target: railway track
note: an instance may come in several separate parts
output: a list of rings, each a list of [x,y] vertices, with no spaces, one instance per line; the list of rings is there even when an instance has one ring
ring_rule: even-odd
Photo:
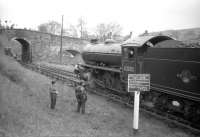
[[[21,64],[25,67],[34,71],[42,74],[47,76],[51,78],[60,80],[64,82],[69,86],[75,86],[76,83],[80,81],[76,75],[71,71],[60,69],[51,66],[34,64]],[[140,111],[141,111],[156,117],[169,123],[170,124],[176,125],[181,127],[185,129],[189,129],[189,131],[196,135],[200,135],[200,129],[194,127],[192,123],[189,122],[169,114],[164,114],[161,112],[153,110],[151,110],[148,108],[144,106],[140,106]],[[93,88],[88,88],[89,91],[96,94],[107,98],[111,100],[119,103],[131,108],[133,108],[133,103],[128,101],[128,99],[121,96],[116,95],[109,91],[115,91],[115,89],[106,89],[102,82],[96,81],[94,82],[97,84],[98,88],[92,89]]]
[[[68,85],[72,85],[72,86],[76,83],[80,81],[74,73],[70,71],[59,69],[54,67],[50,67],[46,65],[29,64],[28,64],[21,64],[25,67],[34,71],[42,74],[52,78],[55,79],[61,80],[62,81],[68,84]]]

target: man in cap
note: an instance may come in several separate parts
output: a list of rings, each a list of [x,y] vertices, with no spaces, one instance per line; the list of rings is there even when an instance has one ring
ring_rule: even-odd
[[[82,112],[83,115],[85,112],[85,106],[87,99],[87,93],[85,87],[86,85],[84,81],[83,80],[79,82],[77,87],[75,89],[75,93],[77,101],[77,112]]]
[[[50,90],[49,88],[50,93],[50,97],[51,103],[50,108],[53,109],[55,108],[57,95],[58,94],[58,90],[56,88],[56,84],[55,86],[56,82],[54,79],[51,83]]]

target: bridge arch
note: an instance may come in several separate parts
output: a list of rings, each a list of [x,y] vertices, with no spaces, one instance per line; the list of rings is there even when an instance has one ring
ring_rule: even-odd
[[[25,63],[31,63],[32,61],[32,53],[30,43],[29,41],[23,38],[12,38],[12,40],[14,40],[20,43],[21,45],[21,61]]]

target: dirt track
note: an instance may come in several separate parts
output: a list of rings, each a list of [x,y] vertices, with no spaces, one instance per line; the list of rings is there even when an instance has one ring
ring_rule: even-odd
[[[75,112],[76,108],[76,102],[74,94],[74,88],[62,84],[61,82],[57,83],[60,91],[57,104],[56,106],[56,110],[49,110],[49,99],[48,88],[50,80],[44,76],[30,71],[25,69],[26,79],[28,86],[23,86],[17,85],[11,82],[4,76],[0,75],[0,90],[3,91],[4,117],[0,119],[0,137],[4,135],[6,136],[21,137],[69,137],[130,137],[134,136],[139,137],[191,137],[190,134],[185,132],[180,129],[176,128],[175,129],[168,127],[168,125],[154,118],[144,114],[140,114],[140,133],[137,135],[133,135],[131,125],[132,127],[132,110],[124,107],[118,104],[93,94],[89,94],[88,99],[86,110],[86,114],[82,115]]]

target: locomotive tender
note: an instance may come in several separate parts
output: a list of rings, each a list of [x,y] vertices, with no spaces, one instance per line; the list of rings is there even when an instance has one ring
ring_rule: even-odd
[[[80,65],[86,70],[90,72],[95,82],[109,89],[112,89],[116,94],[127,97],[128,99],[133,100],[133,95],[127,92],[127,82],[128,74],[139,73],[151,74],[151,92],[141,92],[141,104],[164,111],[180,115],[186,119],[200,124],[200,48],[186,48],[183,43],[167,36],[161,35],[157,36],[140,36],[136,38],[130,39],[122,43],[116,43],[113,41],[109,40],[102,44],[91,44],[86,46],[82,53],[82,57],[85,63]]]

